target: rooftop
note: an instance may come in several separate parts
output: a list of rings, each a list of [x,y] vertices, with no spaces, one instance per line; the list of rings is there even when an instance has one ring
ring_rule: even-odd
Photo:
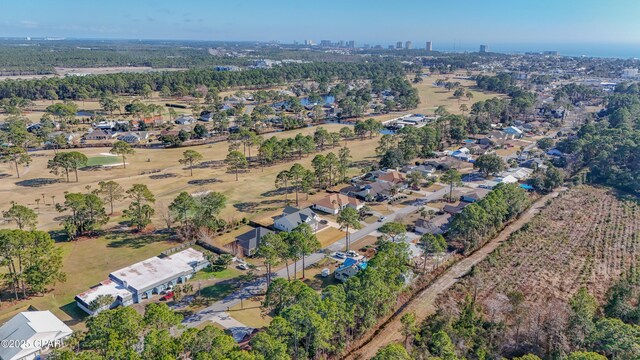
[[[109,275],[135,289],[145,289],[163,280],[178,276],[183,273],[189,273],[197,263],[205,260],[204,255],[200,252],[190,248],[164,258],[156,257],[145,260],[113,272]]]

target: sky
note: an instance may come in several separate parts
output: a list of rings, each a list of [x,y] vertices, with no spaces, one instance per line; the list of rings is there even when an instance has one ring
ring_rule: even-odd
[[[508,44],[536,44],[542,46],[557,44],[595,43],[600,44],[640,44],[640,1],[636,0],[358,0],[328,0],[318,1],[296,0],[81,0],[0,0],[0,37],[60,37],[126,39],[162,39],[228,41],[268,41],[275,40],[286,43],[308,40],[355,40],[359,44],[386,44],[409,40],[413,41],[415,47],[424,47],[425,41],[432,40],[435,48],[452,48],[454,44],[464,47],[483,43],[499,47]]]

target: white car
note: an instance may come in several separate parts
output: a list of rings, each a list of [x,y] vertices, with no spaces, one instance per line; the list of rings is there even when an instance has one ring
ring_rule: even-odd
[[[249,268],[248,264],[246,263],[241,263],[236,267],[242,270],[248,270]]]
[[[349,250],[346,254],[347,256],[352,257],[358,257],[359,255],[356,251],[352,250]]]
[[[341,252],[336,252],[335,255],[336,258],[342,259],[346,259],[346,254]]]

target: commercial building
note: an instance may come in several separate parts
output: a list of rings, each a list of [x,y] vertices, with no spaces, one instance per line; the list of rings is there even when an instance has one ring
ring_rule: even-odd
[[[482,53],[487,53],[488,51],[488,46],[486,45],[480,45],[480,47],[479,52]]]
[[[398,41],[396,44],[396,49],[402,49],[403,47],[402,41]]]
[[[49,311],[26,311],[18,314],[10,320],[0,327],[0,341],[8,346],[0,346],[0,360],[24,360],[39,359],[41,354],[54,347],[62,347],[64,344],[64,340],[71,336],[73,332],[70,328]]]
[[[428,52],[432,52],[433,50],[432,46],[432,42],[431,41],[427,41],[426,44],[426,51]]]
[[[405,44],[405,49],[407,49],[408,50],[413,48],[412,41],[406,41]]]
[[[189,248],[169,256],[155,257],[142,261],[111,273],[108,279],[87,291],[76,296],[76,305],[89,314],[94,314],[106,309],[138,303],[144,299],[149,299],[155,294],[159,294],[179,283],[184,283],[198,271],[206,267],[209,263],[204,254],[196,250]],[[101,297],[109,297],[111,301],[107,304],[95,302]]]

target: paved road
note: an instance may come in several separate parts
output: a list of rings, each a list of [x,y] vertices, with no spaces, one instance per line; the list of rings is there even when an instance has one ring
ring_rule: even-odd
[[[362,340],[357,348],[350,353],[345,355],[342,359],[369,359],[373,357],[379,348],[391,343],[403,341],[400,318],[406,313],[413,313],[418,323],[436,310],[435,303],[437,297],[443,294],[462,278],[477,264],[490,254],[513,233],[519,230],[546,206],[547,201],[551,200],[567,189],[561,188],[539,199],[521,216],[515,221],[507,226],[495,237],[482,247],[467,257],[457,262],[440,276],[417,296],[410,300],[402,310],[393,315],[392,319],[382,327]]]
[[[218,312],[226,311],[230,308],[240,303],[241,299],[247,299],[263,293],[266,286],[266,278],[262,276],[261,277],[248,283],[241,289],[229,295],[223,299],[196,313],[184,319],[183,324],[189,327],[195,327],[216,317]],[[418,206],[407,206],[396,211],[394,214],[388,215],[384,221],[365,225],[363,228],[351,234],[350,239],[354,242],[376,231],[384,224],[394,220],[399,216],[407,215],[418,210]],[[327,254],[342,250],[346,245],[346,239],[344,237],[327,247],[305,258],[305,264],[307,268],[322,260]],[[447,192],[447,186],[430,194],[424,198],[427,202],[442,198]],[[294,274],[294,268],[302,269],[302,259],[295,264],[289,264],[289,273]],[[287,277],[287,269],[283,268],[274,273],[276,277]]]

